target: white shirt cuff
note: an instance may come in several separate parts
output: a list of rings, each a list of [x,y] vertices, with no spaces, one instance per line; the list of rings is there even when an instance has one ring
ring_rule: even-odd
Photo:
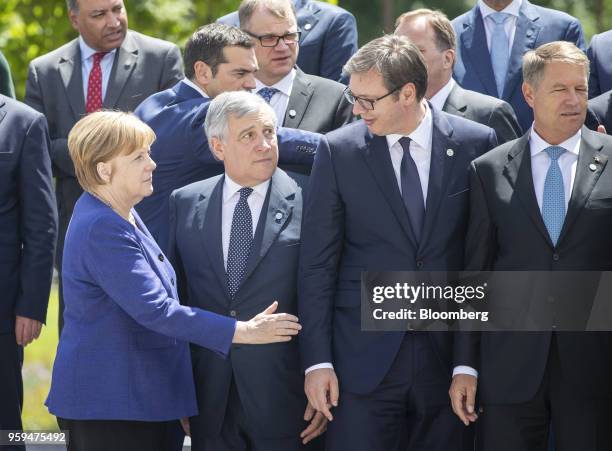
[[[478,371],[477,371],[473,368],[469,366],[461,365],[457,366],[453,369],[453,377],[458,374],[465,374],[470,375],[477,378],[478,376]]]
[[[312,371],[319,369],[327,368],[333,370],[333,366],[331,363],[327,362],[323,363],[322,363],[314,365],[309,367],[305,370],[305,374],[307,374]]]

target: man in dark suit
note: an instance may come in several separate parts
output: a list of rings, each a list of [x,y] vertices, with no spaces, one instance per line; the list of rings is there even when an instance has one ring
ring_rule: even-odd
[[[481,123],[494,129],[500,143],[506,142],[516,138],[520,135],[521,131],[512,107],[507,103],[497,98],[461,88],[452,78],[452,69],[454,65],[456,42],[454,31],[451,23],[444,13],[427,9],[419,9],[402,14],[397,20],[395,34],[408,37],[419,49],[422,53],[428,69],[428,84],[426,97],[433,106],[443,111]]]
[[[68,0],[69,14],[72,25],[80,33],[78,38],[47,54],[35,59],[30,63],[26,89],[25,102],[46,116],[51,137],[51,156],[56,183],[56,192],[59,214],[59,237],[56,263],[60,273],[64,238],[74,205],[82,191],[76,179],[73,165],[68,153],[67,136],[73,125],[86,113],[102,108],[130,111],[151,94],[172,86],[183,77],[180,53],[175,45],[128,30],[128,19],[122,0]],[[62,321],[63,303],[60,290],[60,326]]]
[[[299,32],[293,5],[290,0],[243,0],[239,10],[241,28],[250,35],[255,43],[255,51],[259,68],[256,74],[256,90],[274,109],[281,126],[322,133],[336,129],[352,120],[351,106],[343,96],[344,85],[324,78],[306,74],[295,64],[299,49]]]
[[[325,2],[313,0],[293,0],[297,18],[297,24],[301,33],[299,42],[300,50],[297,60],[297,64],[305,73],[322,77],[337,81],[341,80],[342,69],[347,60],[354,54],[358,47],[356,20],[352,14],[342,8]],[[238,12],[236,11],[218,19],[218,21],[229,25],[240,26]]]
[[[230,92],[219,95],[211,103],[204,123],[212,153],[224,164],[224,174],[189,185],[174,192],[170,199],[171,225],[169,254],[177,269],[181,299],[189,305],[239,319],[267,306],[274,300],[278,301],[277,312],[296,314],[297,308],[296,284],[302,213],[302,196],[300,188],[285,172],[277,168],[276,117],[269,105],[258,96],[243,92]],[[303,376],[300,371],[297,343],[293,341],[274,345],[234,346],[225,360],[201,347],[191,346],[199,414],[190,419],[193,451],[227,451],[239,449],[288,451],[304,449],[302,439],[307,442],[322,432],[326,420],[309,406],[302,390]],[[308,426],[303,418],[312,420]]]
[[[23,348],[37,338],[45,321],[53,268],[53,257],[57,235],[57,214],[52,184],[51,165],[48,151],[49,135],[44,117],[30,108],[10,98],[0,95],[0,209],[0,290],[2,297],[0,303],[0,401],[0,430],[22,430],[21,411],[23,400],[21,369],[23,358]],[[8,449],[25,450],[25,447],[8,447]]]
[[[523,79],[521,62],[524,53],[550,41],[564,40],[574,43],[584,51],[585,45],[582,27],[577,19],[565,13],[531,4],[528,0],[479,0],[471,10],[456,18],[452,21],[457,37],[457,57],[453,72],[455,80],[464,88],[503,99],[512,105],[524,133],[529,128],[533,120],[532,112],[525,101],[521,89]]]
[[[402,449],[461,450],[466,430],[452,414],[447,394],[453,372],[473,374],[470,361],[453,353],[453,335],[410,332],[362,332],[360,321],[360,281],[362,270],[461,270],[463,263],[463,239],[467,228],[468,200],[467,168],[470,161],[496,145],[495,132],[486,126],[430,108],[424,98],[427,86],[427,69],[418,48],[404,37],[390,35],[374,40],[360,49],[345,66],[351,78],[347,95],[354,101],[354,111],[362,120],[326,135],[317,150],[304,211],[299,279],[299,315],[303,328],[299,337],[304,369],[306,373],[305,390],[311,404],[330,419],[326,444],[328,450],[376,451]]]
[[[0,50],[0,93],[8,97],[15,98],[15,93],[9,64],[2,52]]]
[[[169,89],[153,95],[147,99],[134,112],[155,131],[157,137],[151,148],[151,156],[157,165],[154,177],[154,193],[135,206],[151,233],[163,250],[168,243],[168,201],[172,191],[191,183],[223,173],[223,165],[210,152],[203,127],[210,100],[222,92],[253,89],[256,85],[254,76],[257,66],[252,40],[246,33],[235,27],[216,23],[200,27],[186,43],[184,55],[186,78]],[[310,170],[320,135],[314,133],[286,128],[281,128],[277,131],[279,143],[279,166],[289,171],[291,176],[303,187]]]
[[[520,139],[503,145],[474,161],[470,170],[470,217],[466,249],[466,267],[473,270],[536,271],[611,271],[612,239],[601,230],[609,230],[612,224],[610,169],[606,164],[612,155],[612,138],[583,127],[587,104],[587,78],[589,62],[585,54],[570,42],[552,42],[526,54],[523,63],[525,98],[534,111],[534,126]],[[610,402],[612,390],[609,382],[612,376],[612,341],[609,333],[582,333],[554,332],[550,330],[537,333],[498,332],[475,336],[475,352],[480,352],[479,381],[478,386],[483,413],[478,421],[480,450],[545,451],[551,421],[558,451],[582,449],[593,451],[612,449]],[[463,375],[461,385],[475,388],[475,380]],[[466,404],[473,405],[473,396]]]
[[[584,124],[592,130],[604,132],[609,134],[612,133],[612,90],[611,90],[589,100],[588,105],[587,117]]]
[[[599,34],[593,35],[587,51],[590,62],[589,91],[589,98],[594,98],[612,89],[612,64],[609,63],[612,61],[612,30],[607,31]]]

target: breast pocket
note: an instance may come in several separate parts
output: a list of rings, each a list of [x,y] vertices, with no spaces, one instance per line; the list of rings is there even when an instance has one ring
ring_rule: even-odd
[[[604,198],[590,199],[587,203],[585,207],[588,209],[603,209],[612,208],[612,197],[607,197],[609,198]]]

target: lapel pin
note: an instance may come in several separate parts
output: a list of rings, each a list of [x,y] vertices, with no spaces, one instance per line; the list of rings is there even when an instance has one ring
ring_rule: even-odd
[[[297,114],[298,113],[294,110],[293,109],[289,110],[289,117],[291,118],[295,118]]]
[[[450,157],[454,156],[454,150],[452,149],[447,149],[446,154]]]
[[[600,163],[600,159],[599,156],[595,156],[594,159],[595,163]]]
[[[275,213],[275,221],[276,223],[280,223],[283,217],[283,213],[279,211]]]
[[[308,23],[307,22],[304,26],[304,29],[307,31],[311,29],[312,28],[312,24]]]
[[[597,166],[594,164],[590,164],[589,167],[590,171],[595,172],[597,170]]]

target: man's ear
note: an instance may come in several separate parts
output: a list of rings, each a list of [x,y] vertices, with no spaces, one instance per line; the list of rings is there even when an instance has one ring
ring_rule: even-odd
[[[211,82],[214,77],[213,76],[211,67],[206,63],[200,60],[199,60],[194,63],[194,74],[195,80],[199,86],[207,86]]]
[[[528,105],[533,109],[534,104],[535,90],[529,83],[525,82],[523,82],[522,87],[522,91],[525,99]]]
[[[211,140],[211,151],[216,159],[220,161],[224,161],[224,146],[223,141],[216,137],[212,137]]]
[[[448,49],[444,51],[444,59],[443,64],[445,69],[451,69],[453,68],[456,55],[455,51],[452,49]]]
[[[76,31],[79,31],[78,24],[78,12],[71,9],[69,9],[68,12],[69,19],[72,26]]]
[[[410,104],[416,101],[416,87],[414,83],[410,82],[402,87],[399,92],[399,99],[401,103],[406,104]]]

